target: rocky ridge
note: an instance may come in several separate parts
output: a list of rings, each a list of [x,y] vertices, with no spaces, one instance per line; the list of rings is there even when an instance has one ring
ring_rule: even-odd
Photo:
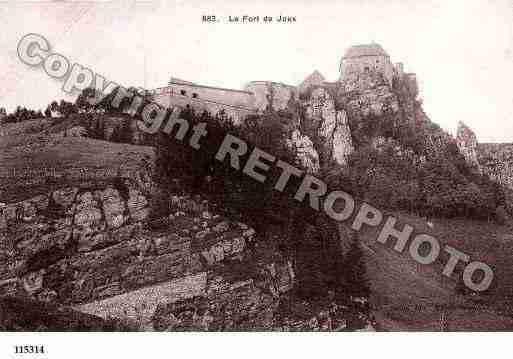
[[[110,185],[104,188],[64,188],[17,203],[5,205],[0,213],[2,220],[0,258],[0,295],[75,307],[79,311],[108,319],[113,318],[122,319],[135,328],[164,330],[238,330],[277,329],[277,309],[282,297],[293,287],[294,273],[290,262],[274,247],[255,241],[255,231],[242,223],[234,222],[210,212],[208,203],[185,196],[172,196],[172,205],[174,210],[171,215],[153,222],[151,230],[148,226],[151,200],[133,183],[125,181],[116,186]],[[295,326],[308,328],[308,318]]]

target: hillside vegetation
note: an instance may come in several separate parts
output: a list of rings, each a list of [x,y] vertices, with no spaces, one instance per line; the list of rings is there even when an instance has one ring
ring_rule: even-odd
[[[509,227],[496,223],[498,208],[506,206],[503,189],[468,166],[451,138],[425,116],[419,103],[399,86],[391,89],[401,105],[396,113],[364,116],[351,109],[348,98],[336,95],[336,111],[346,110],[355,151],[350,155],[346,168],[322,158],[322,139],[317,135],[322,122],[309,122],[304,105],[299,100],[284,111],[269,111],[249,118],[242,126],[236,127],[222,114],[195,113],[192,109],[183,110],[181,116],[192,124],[207,122],[209,135],[199,151],[188,146],[189,132],[183,142],[175,141],[174,134],[135,138],[132,119],[120,109],[89,109],[56,119],[32,120],[2,126],[5,135],[0,138],[0,151],[5,168],[18,171],[4,178],[0,201],[11,202],[72,184],[113,180],[123,170],[134,171],[152,162],[161,197],[154,200],[153,217],[169,216],[171,195],[178,193],[199,194],[206,198],[228,217],[246,222],[256,229],[259,241],[270,241],[283,255],[294,263],[297,279],[294,295],[302,299],[317,300],[321,297],[334,297],[336,302],[347,304],[351,297],[368,297],[377,320],[384,329],[424,330],[491,329],[500,330],[513,327],[509,302],[513,294],[511,248],[513,242]],[[309,136],[322,160],[318,177],[326,179],[331,189],[342,189],[398,217],[401,223],[407,223],[438,238],[442,244],[448,244],[492,265],[495,272],[494,285],[480,296],[458,290],[458,280],[442,277],[442,263],[421,267],[406,254],[399,254],[375,241],[378,229],[366,229],[354,237],[344,224],[338,225],[292,199],[299,182],[291,181],[288,189],[281,194],[272,188],[280,172],[271,170],[265,183],[261,184],[225,163],[215,160],[215,155],[226,133],[230,133],[286,162],[298,165],[297,154],[286,143],[294,130]],[[28,168],[43,173],[47,169],[55,169],[57,175],[29,176],[22,172]],[[84,127],[86,137],[67,136],[65,131],[77,126]],[[425,215],[433,219],[434,228],[427,227]],[[80,179],[73,176],[77,169],[83,169]],[[141,142],[148,146],[133,145]]]

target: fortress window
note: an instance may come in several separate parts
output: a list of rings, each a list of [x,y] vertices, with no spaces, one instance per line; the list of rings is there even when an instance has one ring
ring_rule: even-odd
[[[181,90],[180,93],[181,95],[185,96],[186,95],[186,91],[185,90]]]
[[[192,98],[198,98],[198,94],[197,93],[193,93],[192,96]]]

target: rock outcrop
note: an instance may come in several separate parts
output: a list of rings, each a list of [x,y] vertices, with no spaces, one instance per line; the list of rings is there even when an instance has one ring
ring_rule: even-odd
[[[480,168],[477,155],[477,147],[478,143],[474,132],[461,121],[458,124],[458,126],[456,138],[456,142],[459,150],[469,165],[470,166],[480,171]]]
[[[294,273],[290,262],[274,249],[267,256],[254,241],[255,231],[242,223],[234,222],[209,212],[208,203],[177,196],[172,198],[174,213],[158,220],[158,230],[147,226],[149,218],[149,200],[134,183],[125,182],[116,186],[95,189],[72,187],[59,190],[18,203],[4,205],[1,214],[3,226],[0,231],[0,294],[70,306],[82,311],[107,319],[113,317],[124,320],[143,329],[179,329],[181,324],[177,326],[168,323],[170,314],[184,303],[207,303],[214,324],[205,325],[205,329],[233,329],[270,328],[280,295],[292,288]],[[248,252],[248,245],[254,248]]]
[[[87,132],[87,130],[82,126],[75,126],[70,128],[69,128],[62,131],[58,133],[60,136],[67,137],[82,137],[86,136]]]
[[[478,143],[477,138],[473,131],[466,125],[461,120],[458,124],[456,143],[460,152],[470,166],[488,177],[492,180],[502,185],[511,190],[513,189],[513,145],[509,143]]]
[[[399,110],[399,100],[381,73],[370,71],[363,73],[357,73],[350,77],[343,79],[340,84],[338,96],[342,101],[347,104],[347,109],[354,118],[363,118],[371,116],[381,116],[385,114],[397,113]]]
[[[320,169],[319,155],[313,144],[312,140],[306,135],[304,135],[297,129],[291,133],[291,138],[287,140],[287,145],[296,152],[298,161],[301,167],[305,168],[307,172],[313,174],[317,173]]]
[[[4,294],[20,294],[42,300],[55,300],[61,303],[69,303],[91,299],[98,296],[102,296],[106,285],[113,286],[114,268],[102,267],[104,263],[114,263],[115,258],[130,253],[130,245],[142,235],[143,222],[147,219],[149,212],[147,199],[127,180],[116,188],[112,186],[102,189],[93,189],[73,187],[57,190],[47,195],[41,195],[22,202],[7,205],[2,208],[0,215],[2,219],[0,261],[2,270],[0,274],[0,292]]]
[[[336,111],[334,100],[328,92],[328,91],[322,88],[318,88],[312,91],[309,101],[307,105],[307,120],[320,122],[320,126],[318,130],[318,134],[324,142],[322,151],[325,155],[325,158],[329,158],[335,161],[338,165],[345,166],[347,163],[347,158],[354,150],[352,142],[351,133],[347,121],[347,115],[344,110]]]

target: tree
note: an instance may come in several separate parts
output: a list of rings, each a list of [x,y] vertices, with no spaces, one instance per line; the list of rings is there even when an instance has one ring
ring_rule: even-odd
[[[18,105],[14,113],[15,122],[19,122],[24,121],[29,119],[29,115],[28,110],[24,107]]]
[[[5,108],[4,107],[0,107],[0,123],[4,121],[4,120],[7,116],[7,113]]]
[[[114,99],[115,99],[118,92],[122,88],[119,86],[115,87],[110,93],[106,94],[98,104],[96,104],[96,109],[105,111],[107,113],[117,113],[121,112],[120,109],[121,106],[116,107],[115,105],[114,107]]]
[[[75,107],[77,108],[78,112],[83,112],[88,113],[95,109],[94,108],[95,106],[91,103],[91,99],[95,99],[95,89],[93,88],[86,88],[78,95],[76,100],[75,103]]]
[[[133,133],[132,129],[130,125],[130,120],[128,119],[124,119],[120,125],[116,126],[110,139],[110,141],[114,142],[123,143],[132,143],[133,137]]]
[[[58,113],[59,111],[59,103],[58,105],[57,101],[52,101],[50,105],[49,104],[50,108],[50,109],[52,113]]]
[[[105,130],[104,123],[102,118],[95,118],[90,120],[86,129],[86,133],[87,132],[86,136],[91,138],[104,140],[105,138]]]
[[[66,100],[61,100],[58,106],[58,112],[64,117],[68,117],[72,114],[78,113],[78,111],[76,107],[73,103],[65,101]]]
[[[50,105],[48,105],[45,110],[44,113],[45,117],[50,118],[52,117],[52,113]]]
[[[368,299],[370,292],[369,284],[366,275],[366,267],[364,262],[363,253],[357,232],[353,232],[350,236],[350,241],[351,241],[349,250],[345,258],[345,265],[346,269],[345,274],[345,288],[347,294],[353,297],[362,297]]]

